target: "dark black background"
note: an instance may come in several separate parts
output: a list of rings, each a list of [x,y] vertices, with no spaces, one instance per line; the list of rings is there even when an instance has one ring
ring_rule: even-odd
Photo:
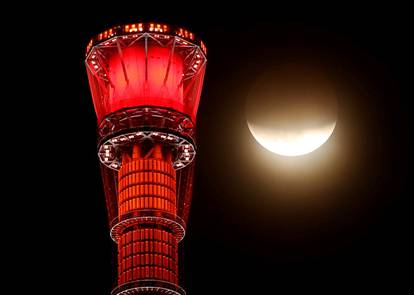
[[[155,21],[181,25],[201,36],[208,48],[208,66],[198,116],[198,148],[194,195],[183,255],[184,285],[188,294],[244,294],[251,293],[286,294],[326,290],[332,293],[381,290],[387,287],[394,291],[408,282],[409,246],[408,172],[410,128],[408,123],[410,92],[408,88],[409,73],[408,68],[409,19],[403,8],[374,5],[329,4],[319,6],[315,4],[286,6],[254,3],[228,5],[185,3],[179,2],[169,5],[157,2],[135,5],[126,1],[112,4],[92,3],[89,8],[57,7],[52,25],[62,32],[51,45],[51,88],[57,95],[46,102],[54,108],[52,116],[60,130],[54,145],[49,147],[52,158],[49,163],[52,182],[59,192],[53,197],[47,213],[62,220],[52,235],[58,237],[58,245],[43,246],[56,265],[52,270],[62,281],[62,285],[76,289],[81,294],[110,294],[115,268],[96,150],[96,122],[83,61],[85,48],[90,37],[109,27],[130,22]],[[285,172],[274,167],[286,165],[286,161],[260,148],[251,136],[245,123],[244,104],[246,96],[257,74],[281,60],[296,61],[304,58],[318,61],[334,73],[340,92],[338,125],[332,137],[315,155],[292,161],[295,167]],[[49,136],[53,136],[54,126],[49,126]],[[317,181],[316,188],[309,184]],[[64,55],[62,67],[58,66]]]

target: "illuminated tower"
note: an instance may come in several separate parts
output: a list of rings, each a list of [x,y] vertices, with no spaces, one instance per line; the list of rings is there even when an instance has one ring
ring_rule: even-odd
[[[192,196],[193,162],[196,150],[195,141],[195,124],[206,65],[206,49],[202,41],[196,38],[194,34],[184,29],[155,23],[137,23],[112,28],[100,34],[91,40],[87,48],[85,61],[94,105],[98,121],[98,150],[110,224],[110,235],[118,246],[118,274],[117,285],[111,294],[186,294],[179,285],[178,256],[178,246],[184,235]]]

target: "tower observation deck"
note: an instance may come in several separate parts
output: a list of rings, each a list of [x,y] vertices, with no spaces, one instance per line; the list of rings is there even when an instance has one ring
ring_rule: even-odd
[[[108,214],[111,239],[117,244],[118,266],[116,285],[111,294],[161,294],[182,295],[186,292],[180,285],[178,250],[180,241],[184,239],[192,195],[193,175],[196,150],[195,135],[197,111],[200,99],[206,65],[206,46],[191,32],[182,28],[156,23],[134,23],[108,29],[93,38],[87,46],[85,62],[94,106],[98,123],[97,149],[100,162]]]

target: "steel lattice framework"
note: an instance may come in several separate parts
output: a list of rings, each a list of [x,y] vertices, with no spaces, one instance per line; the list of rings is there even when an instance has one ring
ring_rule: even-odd
[[[98,121],[97,151],[100,162],[109,220],[110,234],[118,249],[118,275],[112,295],[153,294],[186,295],[180,284],[178,250],[180,241],[184,238],[191,203],[196,147],[196,118],[206,66],[206,46],[194,34],[182,28],[154,23],[135,23],[109,29],[95,36],[87,46],[85,62],[93,101]]]

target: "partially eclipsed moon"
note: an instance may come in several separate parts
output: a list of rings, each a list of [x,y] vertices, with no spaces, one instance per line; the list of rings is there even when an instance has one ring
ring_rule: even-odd
[[[291,131],[275,130],[253,125],[247,122],[250,131],[259,144],[268,150],[274,153],[285,156],[297,156],[307,154],[315,150],[325,143],[331,135],[335,127],[336,122],[322,127],[310,129],[305,129],[296,131]]]
[[[336,125],[337,113],[337,105],[332,83],[325,75],[311,67],[294,64],[288,64],[266,73],[259,78],[249,94],[246,104],[247,126],[258,143],[271,152],[285,156],[297,156],[307,154],[315,150],[325,143],[333,132]]]

